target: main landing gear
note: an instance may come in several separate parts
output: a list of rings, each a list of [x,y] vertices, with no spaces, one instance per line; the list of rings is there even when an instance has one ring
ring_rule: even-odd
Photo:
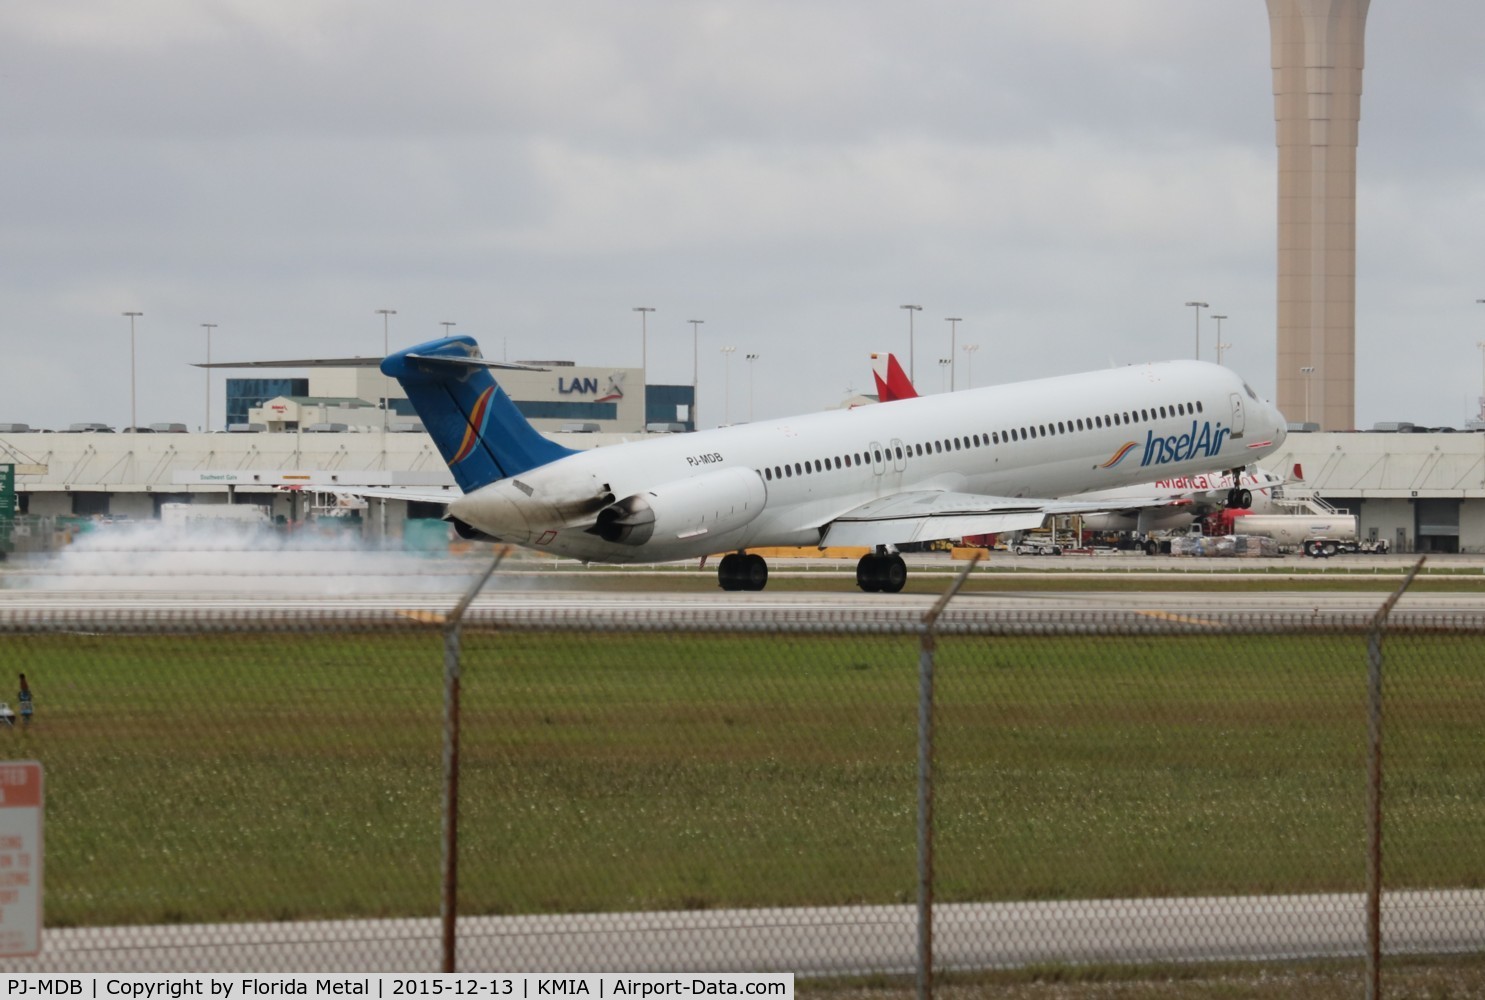
[[[904,560],[896,553],[880,549],[862,557],[857,564],[857,585],[864,592],[898,593],[905,587],[907,570]],[[744,552],[735,552],[723,556],[718,566],[718,585],[725,591],[760,591],[765,588],[768,578],[768,565],[761,556]]]
[[[762,591],[766,585],[768,577],[767,563],[760,555],[739,552],[726,554],[721,560],[718,567],[719,586],[726,591]]]
[[[857,568],[857,585],[863,592],[899,593],[903,588],[907,578],[906,564],[900,555],[881,550],[860,557]]]

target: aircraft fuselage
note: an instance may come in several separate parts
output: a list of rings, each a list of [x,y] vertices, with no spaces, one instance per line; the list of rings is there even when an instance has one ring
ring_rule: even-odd
[[[818,544],[832,520],[877,498],[918,491],[938,491],[1007,497],[1066,497],[1175,477],[1245,467],[1277,449],[1285,437],[1285,419],[1228,369],[1199,361],[1175,361],[1050,378],[679,435],[659,436],[571,455],[477,489],[450,504],[450,516],[501,540],[586,561],[629,563],[675,560],[757,546]]]

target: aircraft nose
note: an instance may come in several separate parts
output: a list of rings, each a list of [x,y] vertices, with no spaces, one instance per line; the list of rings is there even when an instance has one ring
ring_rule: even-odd
[[[1287,422],[1282,412],[1275,406],[1270,404],[1268,408],[1270,412],[1269,417],[1274,428],[1275,428],[1273,438],[1276,445],[1280,445],[1287,439]]]

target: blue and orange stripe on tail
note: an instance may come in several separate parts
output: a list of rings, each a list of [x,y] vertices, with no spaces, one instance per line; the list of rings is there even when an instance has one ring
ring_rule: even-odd
[[[428,342],[390,355],[382,363],[381,372],[398,380],[461,488],[465,493],[575,453],[542,436],[533,428],[490,374],[490,364],[484,361],[474,339],[462,335]]]
[[[496,387],[492,385],[479,396],[468,419],[463,438],[455,455],[447,461],[452,466],[464,461],[473,451],[485,431],[485,422],[489,412],[489,405]]]

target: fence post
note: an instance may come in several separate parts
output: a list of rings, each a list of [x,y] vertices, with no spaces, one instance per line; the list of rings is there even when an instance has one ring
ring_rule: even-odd
[[[441,972],[456,973],[457,877],[458,843],[460,687],[461,673],[461,622],[470,604],[509,552],[509,547],[503,547],[496,554],[492,562],[467,590],[453,610],[443,620],[444,652],[444,686],[443,759],[444,781],[442,818],[442,877],[441,910],[442,945]]]
[[[932,917],[934,882],[933,851],[933,777],[934,719],[934,659],[936,648],[935,628],[938,619],[951,599],[957,594],[982,556],[977,552],[947,590],[923,616],[920,638],[919,673],[919,706],[917,834],[918,874],[918,947],[917,992],[918,1000],[930,1000],[933,992],[933,966]]]
[[[1377,1000],[1380,996],[1381,948],[1382,844],[1382,677],[1383,661],[1381,647],[1382,633],[1391,610],[1410,585],[1426,561],[1424,557],[1419,559],[1394,593],[1390,595],[1372,619],[1368,637],[1368,777],[1367,812],[1368,844],[1366,913],[1367,923],[1366,1000]]]

